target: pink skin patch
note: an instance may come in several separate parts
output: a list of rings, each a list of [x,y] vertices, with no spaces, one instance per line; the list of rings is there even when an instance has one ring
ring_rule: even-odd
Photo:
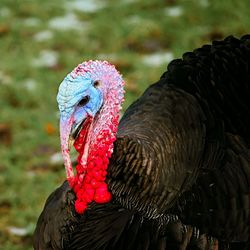
[[[92,79],[100,81],[101,86],[100,87],[103,94],[103,105],[100,111],[93,117],[89,116],[85,122],[74,144],[74,146],[79,153],[76,169],[76,176],[74,176],[73,170],[68,158],[69,153],[62,148],[64,156],[66,171],[69,184],[73,189],[76,195],[75,210],[80,214],[84,213],[89,203],[93,201],[97,203],[108,203],[112,198],[112,196],[108,189],[107,183],[105,182],[109,160],[113,151],[113,144],[116,139],[119,117],[122,101],[123,103],[124,89],[123,91],[124,82],[115,67],[106,62],[94,61],[90,61],[79,65],[71,73],[73,77],[80,75],[90,74]]]

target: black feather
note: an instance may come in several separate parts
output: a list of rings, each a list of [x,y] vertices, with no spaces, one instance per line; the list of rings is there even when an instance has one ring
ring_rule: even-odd
[[[92,203],[85,214],[79,217],[74,211],[74,196],[64,199],[73,193],[66,184],[50,195],[38,221],[34,239],[34,249],[195,249],[214,249],[217,243],[213,236],[219,239],[219,249],[248,249],[250,238],[250,69],[250,34],[239,39],[230,36],[221,41],[215,41],[210,45],[206,45],[191,52],[185,53],[182,59],[173,60],[159,81],[148,88],[141,97],[128,108],[120,122],[113,155],[110,160],[107,179],[109,188],[113,195],[113,201],[104,205]],[[182,223],[190,225],[185,227]]]

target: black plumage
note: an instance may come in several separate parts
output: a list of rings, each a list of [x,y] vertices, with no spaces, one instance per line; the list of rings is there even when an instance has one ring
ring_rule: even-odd
[[[250,237],[250,75],[250,36],[246,35],[239,40],[231,36],[225,39],[184,54],[182,59],[173,60],[158,82],[150,86],[139,99],[128,108],[120,122],[114,150],[109,166],[107,180],[109,188],[113,195],[113,201],[104,205],[92,204],[82,217],[74,213],[74,194],[65,183],[47,199],[44,210],[39,219],[35,233],[34,242],[35,249],[209,249],[214,243],[213,237],[218,238],[220,243],[219,250],[238,247],[248,249]]]

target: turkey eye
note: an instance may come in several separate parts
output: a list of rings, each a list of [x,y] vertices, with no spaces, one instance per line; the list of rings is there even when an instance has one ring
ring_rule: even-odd
[[[89,96],[86,96],[84,97],[79,101],[78,106],[80,106],[80,107],[84,106],[88,103],[90,99]]]
[[[95,88],[99,87],[101,82],[99,81],[101,80],[98,80],[94,81],[93,85]]]

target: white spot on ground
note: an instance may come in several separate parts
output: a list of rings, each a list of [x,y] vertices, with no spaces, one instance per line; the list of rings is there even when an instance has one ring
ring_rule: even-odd
[[[77,17],[74,13],[70,12],[65,15],[66,16],[56,17],[52,18],[48,23],[50,28],[63,31],[66,30],[74,29],[75,30],[82,30],[88,28],[89,24],[88,22],[83,22],[79,21]]]
[[[31,17],[33,18],[27,18],[23,21],[24,25],[29,26],[37,26],[41,24],[41,20],[37,18]]]
[[[165,63],[169,63],[170,61],[174,59],[174,57],[172,53],[170,52],[166,52],[162,53],[159,52],[155,53],[143,56],[142,62],[147,65],[150,66],[158,66]]]
[[[75,10],[83,12],[93,13],[96,12],[102,8],[105,7],[105,3],[103,1],[93,0],[83,0],[85,1],[79,0],[71,0],[66,2],[65,7],[68,10]]]
[[[54,51],[50,50],[43,50],[42,52],[41,50],[39,57],[32,60],[32,65],[36,67],[52,67],[56,65],[58,61],[58,53]]]
[[[38,82],[33,79],[25,79],[27,80],[23,81],[23,85],[26,89],[30,91],[34,91],[36,89]]]
[[[143,19],[137,15],[133,15],[129,17],[125,20],[128,24],[138,24],[142,23]]]
[[[9,17],[11,14],[11,10],[10,9],[6,7],[2,7],[0,10],[0,17]]]
[[[172,6],[174,7],[169,7],[165,8],[165,10],[164,11],[167,16],[172,17],[177,17],[183,14],[183,8],[179,6]]]
[[[208,7],[210,4],[208,0],[199,0],[200,5],[203,7]]]
[[[62,164],[63,162],[63,160],[61,152],[56,152],[58,153],[54,153],[54,154],[50,156],[50,163],[52,164],[56,164],[54,165],[58,164]]]
[[[135,3],[133,2],[138,2],[138,0],[121,0],[121,3],[126,4]]]
[[[38,174],[33,171],[27,171],[26,173],[27,177],[32,178],[36,176],[38,176],[36,175]]]
[[[7,228],[8,232],[13,235],[20,236],[26,236],[29,232],[30,231],[26,228],[20,228],[12,226],[11,226]]]
[[[45,31],[41,31],[37,33],[33,36],[34,40],[39,42],[46,41],[54,37],[52,36],[54,35],[52,31],[48,30],[43,30]]]

